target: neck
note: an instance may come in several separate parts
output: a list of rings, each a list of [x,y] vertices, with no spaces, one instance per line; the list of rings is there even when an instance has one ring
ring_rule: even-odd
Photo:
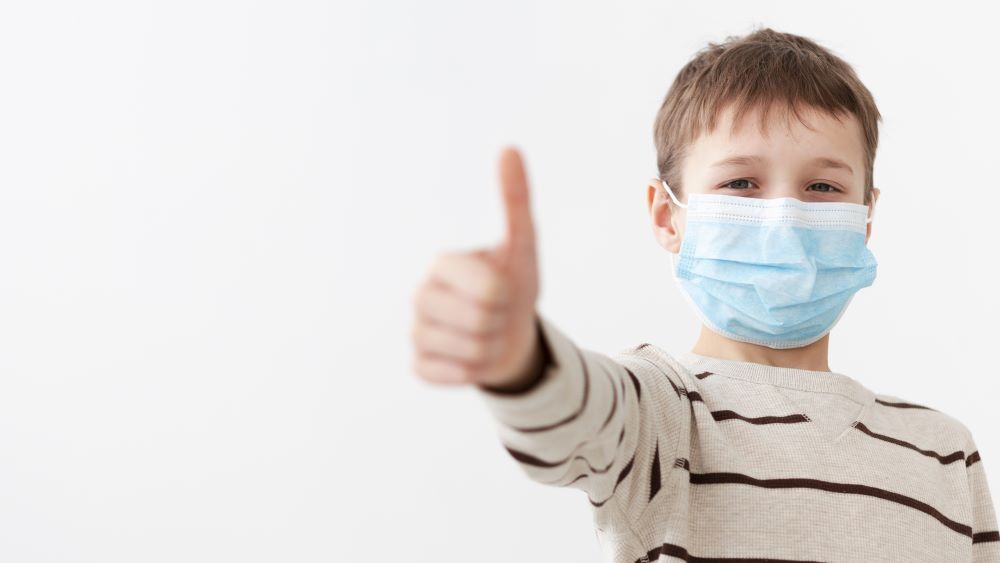
[[[785,349],[774,349],[764,346],[736,341],[720,335],[702,325],[701,333],[691,352],[699,355],[721,359],[750,362],[776,367],[793,368],[816,371],[830,371],[828,364],[829,333],[819,340],[804,347]]]

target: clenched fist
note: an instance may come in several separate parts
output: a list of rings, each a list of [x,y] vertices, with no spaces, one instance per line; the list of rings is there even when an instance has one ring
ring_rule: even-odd
[[[516,149],[509,147],[500,152],[499,173],[506,216],[506,238],[498,247],[441,254],[434,262],[426,279],[412,295],[416,312],[411,333],[414,349],[413,368],[419,376],[432,383],[453,384],[473,383],[498,390],[514,390],[529,382],[539,369],[543,358],[535,315],[535,304],[540,290],[535,235],[530,209],[527,178],[520,155]]]

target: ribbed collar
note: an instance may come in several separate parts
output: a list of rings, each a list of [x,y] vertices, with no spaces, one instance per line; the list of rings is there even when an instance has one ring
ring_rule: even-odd
[[[867,405],[874,401],[874,393],[858,381],[842,373],[770,366],[751,362],[714,358],[688,352],[677,355],[677,359],[694,374],[709,372],[747,381],[807,391],[841,394],[863,405]]]

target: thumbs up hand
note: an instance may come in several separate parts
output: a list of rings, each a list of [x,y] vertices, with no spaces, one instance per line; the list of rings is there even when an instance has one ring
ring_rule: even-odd
[[[506,236],[498,246],[463,252],[445,252],[436,258],[426,279],[412,295],[416,311],[411,336],[414,347],[413,368],[419,376],[432,383],[451,384],[475,383],[483,386],[504,389],[517,388],[538,369],[542,358],[535,318],[535,305],[539,291],[539,280],[535,234],[531,212],[527,179],[520,153],[510,146],[500,153],[499,174],[506,217]]]

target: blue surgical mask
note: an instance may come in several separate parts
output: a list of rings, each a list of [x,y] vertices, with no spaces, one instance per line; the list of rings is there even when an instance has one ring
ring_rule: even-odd
[[[675,204],[687,209],[687,218],[683,239],[674,271],[675,279],[708,328],[730,339],[781,349],[800,347],[817,341],[832,329],[857,291],[873,284],[878,264],[866,245],[866,227],[870,220],[867,205],[838,202],[805,202],[792,198],[763,199],[715,194],[690,194],[687,205],[681,204],[667,185],[668,193]]]

